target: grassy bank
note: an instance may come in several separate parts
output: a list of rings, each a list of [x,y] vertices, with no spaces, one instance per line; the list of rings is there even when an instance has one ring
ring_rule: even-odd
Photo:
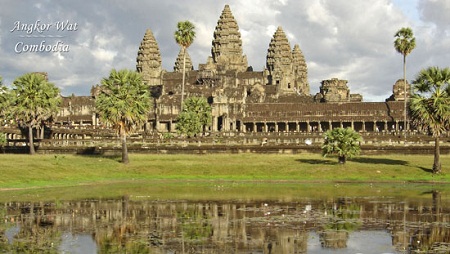
[[[127,165],[119,164],[120,158],[116,157],[61,155],[18,155],[2,154],[0,160],[0,189],[63,186],[74,186],[82,184],[105,183],[117,181],[142,180],[201,180],[266,181],[296,181],[319,182],[341,181],[360,182],[445,182],[450,183],[450,155],[442,156],[443,173],[434,177],[431,173],[433,159],[432,155],[408,155],[366,156],[355,158],[342,165],[338,164],[336,158],[324,158],[316,154],[299,154],[295,155],[273,154],[223,154],[201,155],[156,155],[130,154],[131,163]]]

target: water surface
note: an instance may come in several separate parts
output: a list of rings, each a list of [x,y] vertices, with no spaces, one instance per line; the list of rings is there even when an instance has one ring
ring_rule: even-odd
[[[450,187],[444,186],[398,184],[394,185],[372,184],[338,184],[202,182],[132,182],[68,188],[56,188],[10,191],[3,191],[0,206],[0,251],[4,253],[229,253],[449,253],[450,231]]]

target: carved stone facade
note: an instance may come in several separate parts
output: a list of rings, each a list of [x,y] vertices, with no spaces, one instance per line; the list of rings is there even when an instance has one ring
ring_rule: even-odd
[[[269,45],[266,60],[266,66],[269,73],[269,85],[276,85],[279,93],[296,93],[300,95],[309,95],[309,86],[307,80],[307,66],[302,52],[297,44],[295,45],[292,51],[291,50],[290,44],[282,28],[278,27]]]
[[[346,80],[340,80],[335,78],[328,80],[323,80],[321,83],[320,91],[315,97],[315,101],[320,102],[361,102],[363,97],[359,94],[350,94],[350,90],[347,85],[348,81]]]
[[[184,59],[183,49],[180,49],[180,51],[175,62],[174,68],[174,72],[182,72],[183,66],[183,61],[185,66],[185,71],[187,72],[193,69],[193,66],[191,58],[187,50],[185,51],[184,51],[186,55],[186,58]]]
[[[308,71],[305,58],[298,44],[292,48],[283,29],[279,26],[268,44],[265,69],[261,71],[254,71],[248,66],[246,57],[243,53],[241,36],[238,25],[231,12],[230,6],[226,5],[221,14],[213,35],[211,54],[205,64],[199,64],[198,70],[194,69],[188,53],[186,53],[186,69],[185,98],[192,96],[202,96],[207,98],[212,108],[213,123],[210,132],[299,132],[322,131],[337,127],[351,127],[358,131],[379,131],[398,130],[403,124],[404,105],[401,101],[402,93],[399,84],[394,85],[394,99],[386,102],[362,102],[362,96],[358,94],[351,94],[346,80],[332,79],[322,81],[319,93],[311,96],[308,80]],[[175,61],[174,72],[169,72],[162,69],[160,53],[157,42],[151,31],[147,29],[138,51],[136,69],[143,74],[144,80],[149,86],[155,101],[155,107],[149,110],[150,119],[146,127],[146,131],[169,132],[176,132],[176,120],[180,110],[182,74],[182,51]],[[85,119],[92,119],[92,114],[86,114]],[[67,119],[66,111],[59,116]],[[97,123],[96,118],[92,122]]]
[[[393,87],[393,94],[386,100],[389,101],[404,101],[405,99],[405,84],[404,79],[401,79],[397,80]],[[406,86],[407,84],[406,91],[407,95],[409,98],[411,88],[410,84],[406,81]]]

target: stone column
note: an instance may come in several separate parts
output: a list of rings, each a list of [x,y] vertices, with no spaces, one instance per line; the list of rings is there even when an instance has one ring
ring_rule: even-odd
[[[215,132],[217,131],[217,117],[215,116],[213,116],[212,121],[212,131]]]
[[[223,119],[224,129],[224,131],[230,131],[230,121],[229,117],[223,117],[224,121]]]

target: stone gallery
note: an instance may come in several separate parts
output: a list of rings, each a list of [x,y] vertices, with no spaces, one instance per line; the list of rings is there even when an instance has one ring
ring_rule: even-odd
[[[210,132],[319,132],[338,127],[350,127],[360,132],[401,131],[404,125],[404,81],[399,79],[393,86],[393,95],[384,102],[363,102],[362,95],[351,93],[347,85],[347,80],[331,79],[321,81],[320,91],[315,94],[311,94],[308,78],[307,64],[299,45],[291,46],[282,27],[278,27],[268,45],[264,71],[255,71],[248,65],[246,56],[243,52],[241,36],[238,24],[231,11],[230,7],[226,4],[218,21],[213,35],[211,55],[207,57],[206,63],[200,64],[196,70],[187,51],[185,69],[185,98],[196,96],[206,97],[211,105],[213,119]],[[137,52],[136,70],[142,74],[144,81],[148,85],[154,100],[154,107],[149,110],[149,121],[145,127],[145,131],[168,132],[176,132],[176,119],[180,112],[183,68],[183,51],[179,52],[172,71],[162,69],[161,57],[158,42],[149,28],[145,33]],[[77,96],[65,97],[63,106],[56,121],[64,125],[97,125],[101,124],[94,108],[98,86],[93,86],[90,96]],[[405,124],[409,129],[409,121]]]

